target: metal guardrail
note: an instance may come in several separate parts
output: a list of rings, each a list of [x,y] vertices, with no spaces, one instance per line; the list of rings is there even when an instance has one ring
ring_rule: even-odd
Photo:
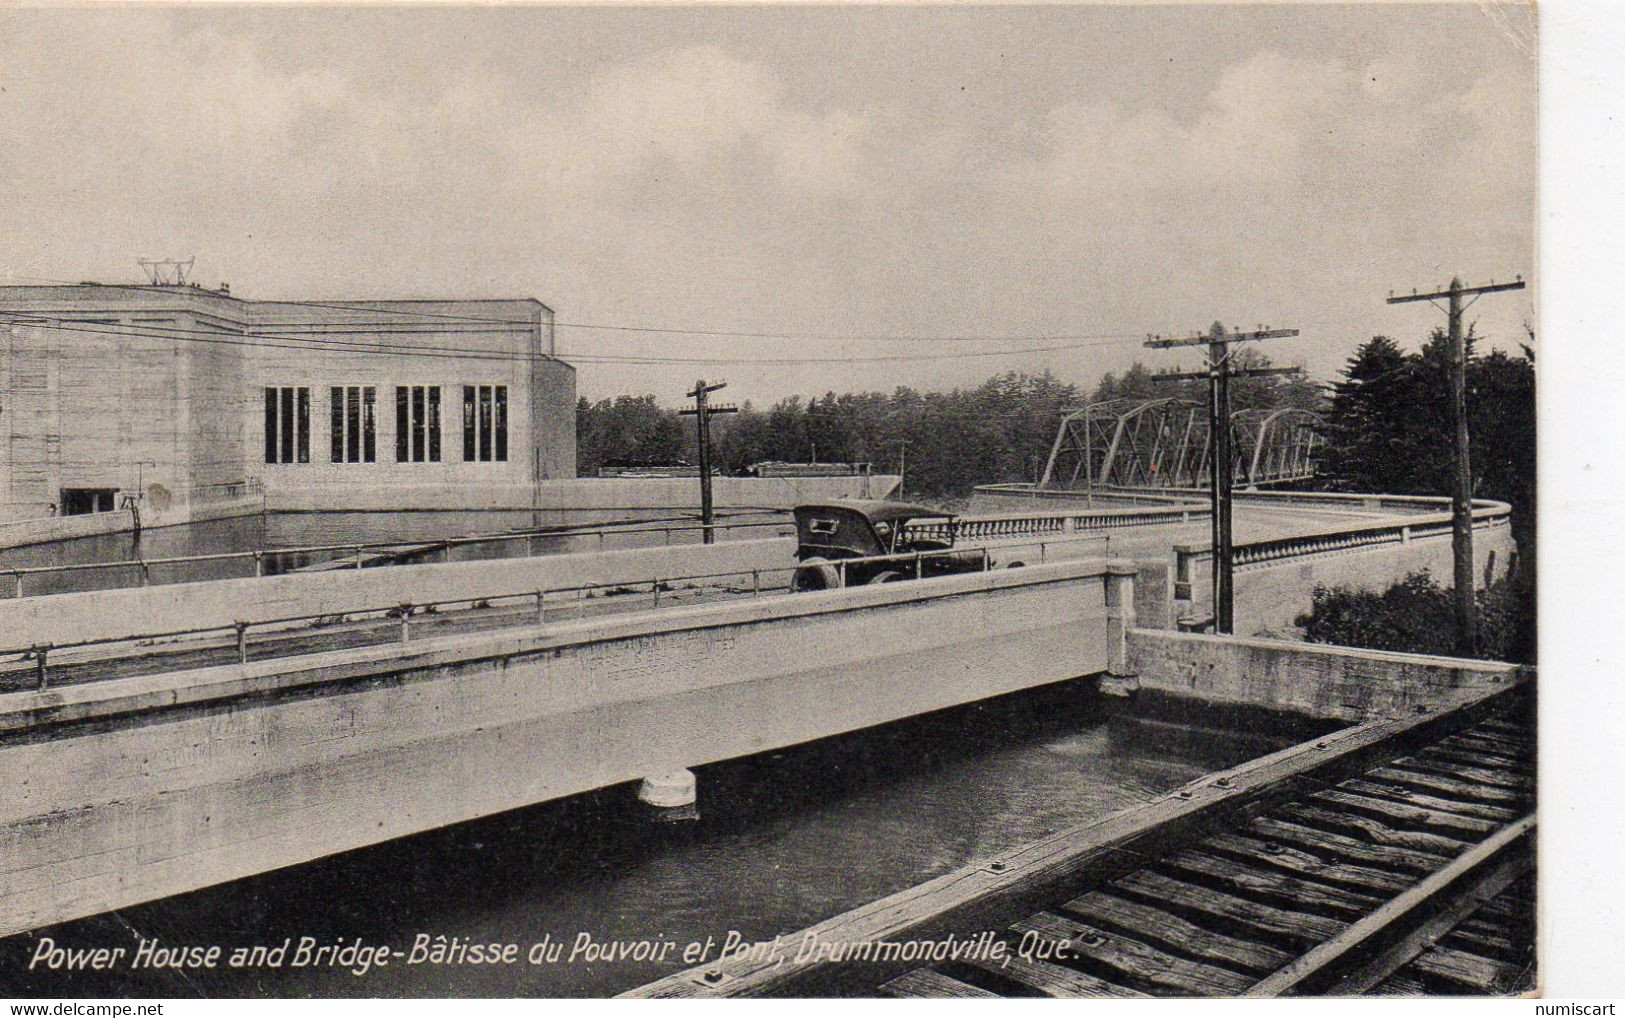
[[[264,496],[264,481],[256,477],[243,480],[193,486],[184,490],[186,499],[192,502],[203,503],[249,497]]]
[[[244,566],[243,576],[210,578],[244,578],[277,575],[289,571],[275,567],[280,560],[324,555],[354,561],[353,568],[367,568],[364,553],[375,552],[388,559],[425,556],[438,552],[449,562],[452,549],[548,538],[598,538],[598,550],[605,550],[605,537],[629,534],[662,534],[663,544],[669,545],[673,535],[693,532],[775,527],[792,534],[794,525],[784,520],[702,525],[637,525],[592,529],[566,528],[408,542],[369,542],[305,546],[75,564],[8,568],[0,569],[0,576],[6,579],[0,598],[19,598],[27,596],[24,579],[37,576],[117,570],[131,571],[136,581],[126,586],[152,586],[154,567],[182,567],[222,562],[241,562]]]
[[[572,600],[583,602],[603,590],[605,596],[636,594],[647,586],[655,607],[659,607],[662,594],[675,591],[675,585],[723,587],[721,583],[697,584],[731,578],[741,583],[730,592],[744,593],[747,589],[752,597],[791,588],[791,582],[764,585],[763,577],[787,573],[791,577],[804,566],[799,562],[789,565],[663,577],[632,581],[622,580],[544,588],[524,592],[502,591],[420,602],[410,602],[237,621],[230,624],[143,632],[113,637],[0,648],[0,656],[34,663],[36,691],[50,688],[50,655],[57,651],[122,644],[136,644],[212,634],[233,634],[239,663],[250,661],[249,631],[274,627],[284,631],[303,623],[310,629],[367,620],[397,619],[401,643],[411,642],[411,619],[454,605],[489,608],[495,602],[511,601],[534,606],[534,624],[546,624],[549,600],[573,594]],[[982,547],[851,558],[834,561],[844,587],[848,566],[884,562],[912,565],[915,578],[923,577],[923,562],[940,557],[964,557],[968,552],[981,554],[983,572],[992,568],[992,549]],[[748,576],[750,581],[748,589],[742,582]]]

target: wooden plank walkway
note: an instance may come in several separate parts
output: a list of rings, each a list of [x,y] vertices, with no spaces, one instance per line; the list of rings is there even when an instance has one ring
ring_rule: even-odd
[[[1041,947],[1049,977],[1034,983],[1045,996],[1177,995],[1182,996],[1333,992],[1391,995],[1503,995],[1529,991],[1534,986],[1534,912],[1532,860],[1534,757],[1531,733],[1504,717],[1479,722],[1417,750],[1188,842],[1083,894],[1011,924],[1002,937],[1012,955],[1022,943]],[[924,966],[880,984],[883,996],[941,996],[927,980],[942,973]],[[1002,997],[1013,974],[993,964],[954,972],[966,987]]]

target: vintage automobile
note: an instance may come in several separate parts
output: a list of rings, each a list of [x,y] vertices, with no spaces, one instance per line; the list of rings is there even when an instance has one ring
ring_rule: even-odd
[[[978,571],[984,568],[987,562],[982,551],[942,554],[954,548],[955,519],[951,514],[919,505],[878,500],[853,499],[797,506],[794,511],[798,541],[797,557],[800,563],[791,582],[795,591],[812,591]],[[891,561],[858,561],[842,566],[842,560],[867,559],[883,556],[899,556]]]

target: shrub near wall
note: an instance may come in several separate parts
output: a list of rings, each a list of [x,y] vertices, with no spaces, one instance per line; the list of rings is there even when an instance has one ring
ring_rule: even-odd
[[[1439,586],[1427,571],[1413,573],[1382,592],[1344,587],[1315,587],[1312,609],[1294,620],[1310,642],[1404,652],[1453,656],[1457,651],[1452,589]],[[1478,593],[1479,649],[1475,658],[1534,663],[1535,609],[1533,587],[1524,569],[1516,574],[1499,579]]]

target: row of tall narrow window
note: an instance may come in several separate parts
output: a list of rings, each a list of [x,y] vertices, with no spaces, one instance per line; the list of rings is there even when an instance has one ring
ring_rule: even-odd
[[[334,386],[330,388],[330,462],[335,463],[373,463],[377,456],[376,386]],[[311,389],[302,385],[264,388],[265,460],[266,464],[310,463]],[[441,433],[441,386],[395,386],[395,458],[398,463],[440,462],[442,458]],[[506,462],[508,458],[508,390],[506,385],[468,385],[462,387],[463,457],[464,462]]]

